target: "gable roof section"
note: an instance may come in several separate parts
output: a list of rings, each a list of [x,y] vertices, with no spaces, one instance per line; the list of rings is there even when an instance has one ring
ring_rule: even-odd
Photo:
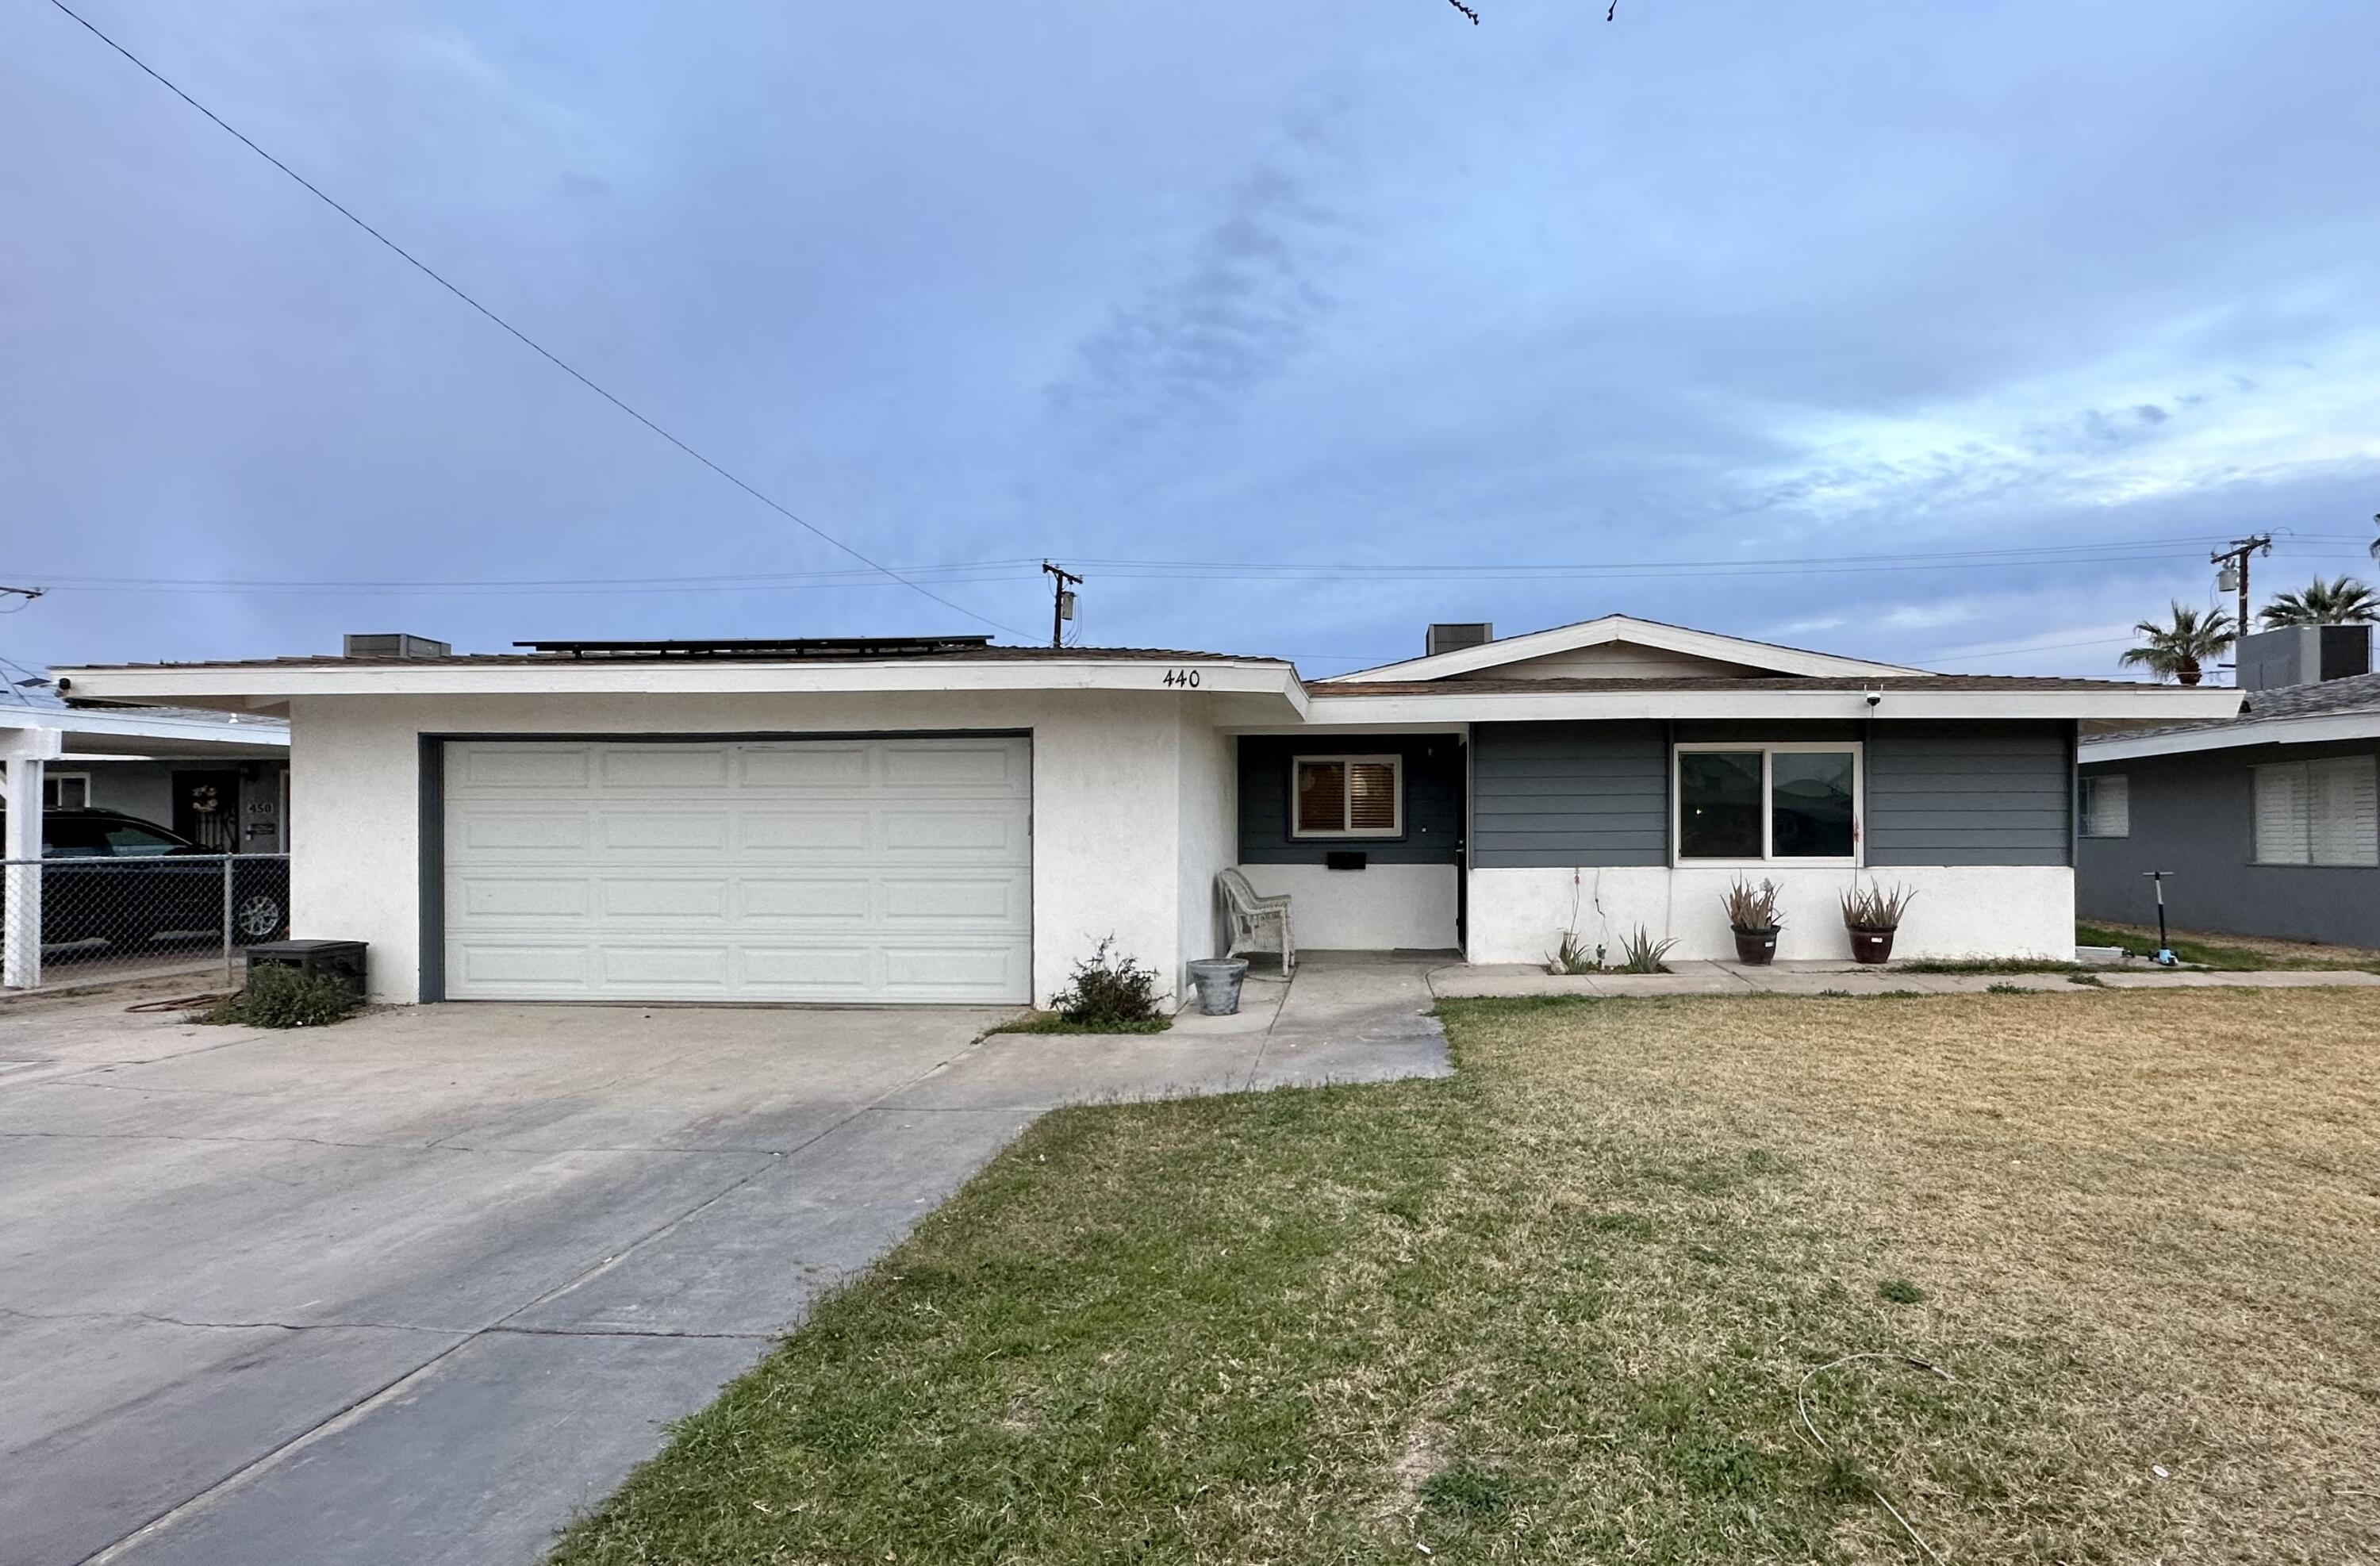
[[[2229,687],[2197,687],[2059,677],[1921,674],[1618,679],[1489,678],[1314,686],[1306,722],[1317,726],[1372,726],[1407,723],[1715,719],[2155,721],[2178,716],[2213,719],[2236,710],[2240,692]]]
[[[1621,614],[1611,614],[1580,623],[1495,640],[1469,648],[1359,671],[1312,683],[1317,686],[1385,683],[1408,684],[1457,678],[1581,649],[1615,644],[1630,644],[1698,659],[1743,665],[1773,676],[1815,676],[1931,677],[1928,671],[1827,654],[1664,624]]]
[[[2380,737],[2380,673],[2318,683],[2246,692],[2237,717],[2182,723],[2085,738],[2080,748],[2080,759],[2088,763],[2269,744],[2301,744]]]

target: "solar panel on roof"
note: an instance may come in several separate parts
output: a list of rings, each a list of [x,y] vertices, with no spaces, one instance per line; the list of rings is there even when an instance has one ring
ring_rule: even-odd
[[[572,656],[642,656],[798,658],[803,657],[904,657],[971,650],[989,645],[989,635],[937,637],[811,638],[757,638],[717,640],[582,641],[516,641],[512,645],[539,652]]]

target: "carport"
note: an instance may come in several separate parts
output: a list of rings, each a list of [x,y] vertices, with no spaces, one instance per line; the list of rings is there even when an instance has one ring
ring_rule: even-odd
[[[260,714],[176,710],[152,708],[82,708],[37,704],[29,697],[24,704],[0,710],[0,807],[6,807],[5,885],[0,887],[0,985],[28,989],[42,983],[42,821],[46,777],[62,764],[166,759],[229,763],[286,760],[289,744],[286,722]]]

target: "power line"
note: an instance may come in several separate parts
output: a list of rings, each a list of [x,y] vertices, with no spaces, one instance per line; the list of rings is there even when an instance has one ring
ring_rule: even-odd
[[[560,370],[697,462],[797,526],[884,576],[970,619],[1020,637],[1025,634],[931,591],[811,523],[686,443],[554,354],[363,219],[219,115],[61,0],[50,0],[55,7],[369,236]]]
[[[1927,662],[1961,662],[1989,658],[2021,656],[2028,653],[2118,645],[2135,639],[2128,635],[2087,640],[2044,644],[2026,644],[1961,653],[1934,654],[1922,652],[1912,656]]]
[[[1091,560],[1105,576],[1127,579],[1163,579],[1204,576],[1315,582],[1730,575],[1828,575],[1891,571],[2023,569],[2044,564],[2118,564],[2163,558],[2181,548],[2203,548],[2203,540],[2123,540],[2026,548],[1887,554],[1713,559],[1378,565],[1281,561],[1236,562],[1127,559]],[[23,574],[57,591],[455,593],[743,591],[765,588],[849,587],[886,573],[872,564],[868,569],[631,577],[283,578],[212,578]],[[1038,568],[1034,557],[898,566],[889,578],[905,587],[919,578],[945,583],[1028,579]]]
[[[550,578],[356,579],[126,577],[70,576],[44,577],[53,592],[166,592],[186,591],[247,593],[344,591],[357,593],[522,593],[744,591],[770,588],[836,588],[888,585],[876,570],[855,570],[803,573],[765,573],[680,577]],[[922,577],[944,583],[1019,579],[1019,567],[1031,562],[902,568],[905,576]]]

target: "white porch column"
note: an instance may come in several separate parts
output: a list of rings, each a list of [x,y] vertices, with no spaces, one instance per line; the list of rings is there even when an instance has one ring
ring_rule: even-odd
[[[40,984],[42,927],[41,859],[42,842],[43,780],[46,761],[62,754],[61,735],[54,729],[0,730],[0,762],[4,762],[6,817],[5,844],[0,844],[0,857],[7,860],[5,883],[5,913],[0,913],[0,983],[12,988],[32,988]]]

